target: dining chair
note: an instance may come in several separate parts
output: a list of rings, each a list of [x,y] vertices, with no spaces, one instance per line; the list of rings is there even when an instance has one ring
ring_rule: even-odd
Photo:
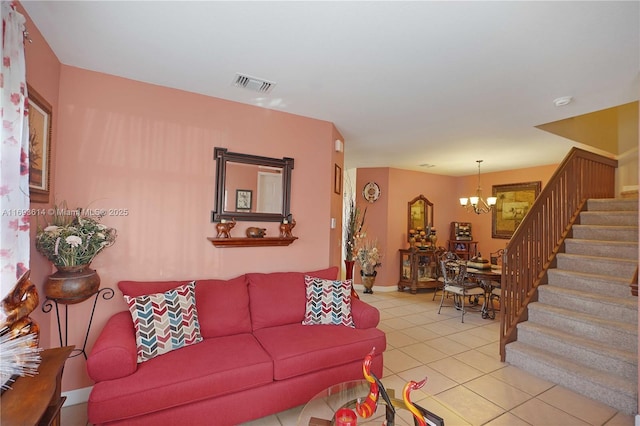
[[[444,255],[440,262],[442,276],[444,284],[438,314],[440,314],[445,297],[453,295],[453,307],[461,311],[461,320],[464,324],[464,316],[466,312],[465,303],[465,299],[469,299],[470,305],[477,306],[479,297],[484,295],[484,290],[478,283],[469,281],[466,276],[466,264],[460,261],[455,254],[449,252]]]

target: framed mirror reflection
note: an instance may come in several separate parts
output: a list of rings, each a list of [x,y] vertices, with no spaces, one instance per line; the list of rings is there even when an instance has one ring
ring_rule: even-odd
[[[215,209],[212,213],[212,221],[216,222],[223,219],[241,221],[271,221],[278,222],[290,216],[290,201],[291,173],[294,166],[294,159],[285,157],[281,159],[245,154],[229,152],[226,148],[216,147],[214,151],[214,157],[216,161]]]
[[[411,231],[427,230],[428,228],[433,226],[433,203],[428,200],[425,196],[421,194],[408,202],[407,240],[409,240],[412,233]]]

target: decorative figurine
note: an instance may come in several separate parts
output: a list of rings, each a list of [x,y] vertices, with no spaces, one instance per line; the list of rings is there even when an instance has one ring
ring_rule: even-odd
[[[263,238],[266,234],[266,228],[250,227],[246,229],[246,236],[250,238]]]
[[[410,392],[414,390],[422,388],[427,382],[427,377],[420,382],[410,381],[404,386],[403,393],[403,399],[405,404],[407,408],[414,416],[416,422],[416,426],[427,426],[427,422],[426,422],[422,413],[412,402],[410,398]]]
[[[283,238],[291,238],[293,237],[292,232],[292,230],[296,225],[295,219],[290,221],[288,219],[284,219],[282,223],[281,223],[279,227],[280,231],[280,237]]]
[[[234,226],[235,228],[236,222],[234,218],[232,222],[228,222],[224,219],[222,219],[216,226],[217,233],[216,238],[231,238],[230,235],[230,231]]]
[[[376,412],[379,395],[379,387],[375,377],[371,372],[371,365],[373,356],[375,352],[375,346],[370,353],[365,358],[363,362],[363,376],[370,384],[370,392],[363,403],[359,397],[356,406],[356,411],[359,416],[363,418],[367,418],[371,416]]]

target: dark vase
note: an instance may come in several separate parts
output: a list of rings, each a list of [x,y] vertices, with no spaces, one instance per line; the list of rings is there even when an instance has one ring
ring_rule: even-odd
[[[365,287],[364,293],[370,294],[374,294],[372,288],[375,283],[375,278],[377,274],[377,271],[375,271],[371,274],[366,274],[361,271],[360,271],[362,279],[363,286]]]
[[[359,299],[359,297],[353,286],[353,273],[355,262],[356,261],[350,260],[345,260],[346,279],[350,279],[352,280],[351,291],[351,296]]]
[[[44,285],[44,292],[47,298],[52,299],[61,304],[74,304],[82,302],[98,292],[100,285],[100,278],[95,270],[89,268],[89,265],[80,265],[76,266],[55,266],[59,270],[48,277],[47,281]]]

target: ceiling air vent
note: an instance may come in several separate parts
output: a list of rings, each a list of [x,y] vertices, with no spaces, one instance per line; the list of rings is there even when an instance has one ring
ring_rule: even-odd
[[[237,73],[233,84],[235,86],[262,93],[270,93],[276,83],[272,82],[262,79],[238,73]]]

